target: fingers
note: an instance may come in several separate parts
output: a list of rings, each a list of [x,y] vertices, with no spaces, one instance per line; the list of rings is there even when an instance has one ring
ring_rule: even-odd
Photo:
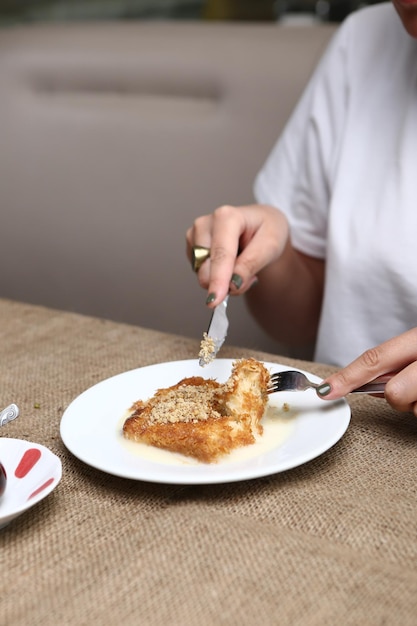
[[[204,262],[198,272],[198,278],[200,285],[208,291],[208,304],[213,307],[223,300],[229,291],[238,291],[242,286],[242,281],[238,275],[234,276],[234,269],[239,249],[240,238],[245,228],[245,224],[242,211],[235,207],[224,206],[217,209],[213,214],[200,217],[196,219],[192,227],[186,233],[187,245],[187,256],[191,261],[192,247],[198,245],[210,248],[210,258]]]
[[[253,205],[242,207],[235,207],[225,205],[215,210],[213,214],[197,218],[186,234],[188,259],[191,259],[193,245],[210,247],[210,258],[203,263],[198,273],[199,282],[208,292],[208,304],[213,307],[220,303],[228,293],[241,294],[248,290],[256,280],[257,272],[279,255],[288,236],[288,228],[286,220],[278,210],[272,207]]]
[[[245,211],[231,206],[222,206],[214,212],[212,227],[212,238],[210,260],[210,265],[205,268],[205,277],[208,282],[209,297],[214,296],[212,303],[214,307],[224,299],[229,290],[236,292],[243,288],[243,278],[239,273],[239,262],[238,258],[240,241],[247,227]]]
[[[389,404],[396,410],[406,412],[413,412],[417,417],[417,362],[413,362],[399,372],[386,384],[385,391],[385,397]]]
[[[417,327],[408,331],[373,348],[366,351],[349,365],[327,378],[323,383],[324,393],[320,393],[321,397],[331,400],[342,397],[354,389],[363,385],[389,372],[393,372],[392,378],[386,383],[385,392],[385,398],[394,409],[402,411],[413,411],[417,416],[417,409],[415,404],[417,400]]]
[[[186,252],[190,263],[192,259],[192,249],[194,246],[198,246],[210,248],[211,242],[212,218],[211,214],[210,215],[202,216],[196,219],[194,223],[186,232]]]

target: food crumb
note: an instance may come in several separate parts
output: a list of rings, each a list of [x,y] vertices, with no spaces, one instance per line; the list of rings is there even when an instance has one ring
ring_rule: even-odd
[[[207,364],[214,360],[215,354],[215,341],[205,332],[202,340],[200,346],[199,358],[206,364]]]
[[[40,404],[39,402],[35,402],[34,404],[34,408],[36,409],[40,409]]]
[[[285,402],[285,404],[284,402],[282,408],[284,412],[288,412],[290,409],[290,408],[289,404]]]

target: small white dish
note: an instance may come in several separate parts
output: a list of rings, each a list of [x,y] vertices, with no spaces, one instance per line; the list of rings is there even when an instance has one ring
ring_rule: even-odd
[[[69,451],[86,464],[113,475],[131,479],[162,483],[185,484],[210,484],[239,481],[265,476],[293,468],[309,461],[325,452],[343,436],[350,422],[350,408],[346,401],[322,401],[312,389],[299,393],[282,392],[269,396],[269,405],[278,407],[288,403],[294,416],[293,427],[285,441],[254,457],[232,462],[226,458],[214,464],[199,464],[185,459],[182,464],[153,460],[140,454],[140,444],[127,445],[121,433],[123,417],[135,401],[151,397],[157,389],[175,384],[184,377],[197,376],[216,379],[220,382],[226,381],[231,374],[233,359],[217,359],[202,369],[197,359],[157,364],[125,372],[100,382],[82,393],[67,407],[61,421],[60,431],[62,440]],[[272,372],[289,369],[282,365],[267,362],[265,366]],[[313,381],[319,382],[319,378],[305,371]]]
[[[0,529],[8,524],[15,518],[47,496],[58,484],[62,475],[62,465],[60,459],[47,448],[39,444],[13,438],[0,437],[0,460],[6,470],[7,480],[5,492],[0,498]]]

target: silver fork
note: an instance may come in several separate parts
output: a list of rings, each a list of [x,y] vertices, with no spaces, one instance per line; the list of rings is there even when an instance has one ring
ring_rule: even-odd
[[[306,375],[298,371],[289,370],[289,371],[278,372],[271,375],[268,390],[268,394],[284,391],[304,391],[309,388],[317,389],[322,383],[315,383],[309,380]],[[351,391],[350,393],[363,393],[384,395],[385,385],[393,375],[384,375],[362,386]]]

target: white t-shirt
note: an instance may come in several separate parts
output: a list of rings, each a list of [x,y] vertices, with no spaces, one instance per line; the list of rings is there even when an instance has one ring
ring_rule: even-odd
[[[392,4],[380,4],[363,9],[350,15],[337,31],[286,127],[255,182],[255,194],[259,202],[275,205],[287,214],[291,227],[293,244],[297,249],[313,257],[326,259],[325,291],[315,355],[317,361],[343,366],[361,354],[364,350],[417,325],[417,40],[408,36]]]

